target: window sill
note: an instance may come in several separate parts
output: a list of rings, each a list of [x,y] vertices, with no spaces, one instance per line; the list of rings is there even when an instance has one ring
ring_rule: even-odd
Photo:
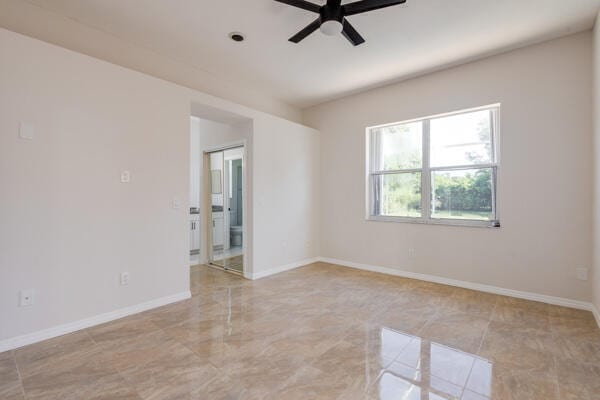
[[[367,221],[382,222],[405,223],[425,225],[439,225],[446,226],[469,227],[481,228],[500,229],[499,221],[462,220],[458,219],[454,220],[446,219],[426,219],[406,217],[380,216],[373,216],[371,215],[366,218]],[[494,226],[494,222],[498,222],[498,226]]]

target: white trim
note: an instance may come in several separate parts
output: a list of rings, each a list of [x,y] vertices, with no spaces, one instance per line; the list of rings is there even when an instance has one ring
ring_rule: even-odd
[[[253,252],[249,244],[248,211],[252,208],[248,205],[251,200],[248,194],[252,190],[248,186],[248,178],[250,177],[248,169],[252,160],[252,153],[248,143],[248,139],[243,139],[224,144],[210,147],[203,150],[203,165],[206,166],[206,159],[213,153],[239,148],[242,148],[242,208],[243,212],[242,219],[242,255],[243,259],[242,266],[242,275],[247,278],[251,279],[253,268],[252,262],[248,252]],[[205,240],[207,251],[207,256],[206,265],[214,261],[212,243],[212,230],[210,222],[212,221],[212,203],[210,194],[207,190],[203,197],[206,202],[207,218],[205,225],[206,230],[205,234],[206,238]],[[206,189],[206,182],[210,185],[210,174],[205,174],[203,184]],[[210,171],[210,158],[208,158],[208,166]]]
[[[306,259],[270,269],[265,271],[243,275],[247,278],[254,280],[263,278],[272,275],[304,266],[314,263],[318,262],[322,259],[319,257],[312,258]]]
[[[367,129],[374,129],[381,128],[403,124],[418,122],[428,119],[434,119],[456,115],[464,114],[495,108],[500,108],[502,103],[498,102],[491,104],[464,109],[447,112],[411,119],[393,122],[378,125],[368,126]]]
[[[595,318],[597,324],[600,329],[600,312],[597,307],[593,304],[591,304],[592,310],[591,310]]]
[[[202,149],[203,153],[207,154],[224,151],[227,150],[241,147],[245,147],[247,144],[247,139],[241,139],[243,140],[238,140],[218,145],[206,147],[203,151]]]
[[[500,221],[496,220],[474,220],[462,219],[440,218],[410,217],[397,216],[375,215],[369,215],[366,219],[367,221],[382,222],[405,223],[428,225],[436,225],[481,228],[489,228],[500,229],[500,226],[494,225]]]
[[[431,127],[430,120],[427,119],[422,121],[422,150],[421,193],[421,219],[427,221],[431,220],[431,209],[432,197],[431,193],[432,187],[431,153],[431,140],[430,133]]]
[[[0,353],[63,335],[135,314],[148,310],[191,298],[191,291],[183,292],[127,307],[94,316],[45,329],[38,331],[6,339],[0,341]]]
[[[500,160],[499,142],[500,128],[500,117],[501,103],[493,104],[408,120],[366,127],[365,132],[366,136],[365,147],[366,163],[365,208],[366,212],[365,217],[366,221],[404,223],[417,223],[429,225],[441,225],[471,227],[487,227],[500,228],[499,219],[497,189],[499,180]],[[489,163],[484,163],[469,165],[451,165],[432,167],[430,157],[430,142],[431,138],[430,125],[431,120],[446,117],[471,113],[488,110],[491,114],[490,122],[492,158]],[[474,169],[490,169],[492,173],[492,212],[494,216],[494,220],[480,220],[445,218],[432,218],[431,214],[432,180],[432,172],[469,170]],[[387,170],[373,169],[374,152],[373,147],[374,138],[373,131],[387,127],[407,124],[416,122],[422,122],[422,159],[421,168],[413,168],[393,170]],[[374,209],[374,177],[395,174],[404,174],[407,173],[421,173],[421,216],[417,217],[380,215],[373,215]],[[379,150],[375,151],[379,155]]]
[[[591,311],[595,313],[596,319],[600,326],[600,316],[592,303],[576,300],[510,289],[470,282],[430,275],[400,270],[394,268],[370,265],[330,258],[320,256],[319,261],[332,264],[358,269],[403,277],[431,282],[474,290],[513,297],[523,299],[541,302],[549,304]]]

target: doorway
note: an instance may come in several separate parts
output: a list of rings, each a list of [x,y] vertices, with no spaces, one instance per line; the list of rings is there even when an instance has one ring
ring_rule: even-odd
[[[243,235],[244,229],[244,146],[236,146],[209,152],[207,154],[210,173],[207,175],[209,180],[210,207],[209,212],[210,217],[208,226],[210,231],[209,256],[209,263],[224,270],[243,275],[244,271],[243,259],[244,253],[244,239]]]

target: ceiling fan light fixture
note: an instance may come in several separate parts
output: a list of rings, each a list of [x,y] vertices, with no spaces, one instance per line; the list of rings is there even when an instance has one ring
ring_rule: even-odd
[[[333,36],[337,35],[341,33],[343,29],[343,24],[340,22],[336,20],[327,20],[320,25],[320,31],[325,35],[329,36]]]

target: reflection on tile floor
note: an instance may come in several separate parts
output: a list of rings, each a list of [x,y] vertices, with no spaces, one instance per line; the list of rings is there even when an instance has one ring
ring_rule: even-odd
[[[511,400],[598,399],[600,391],[600,333],[591,313],[429,283],[349,269],[326,264],[315,264],[253,282],[203,265],[191,269],[192,299],[5,353],[0,353],[0,399],[348,399]]]
[[[491,381],[493,365],[490,361],[437,343],[382,327],[381,332],[381,358],[397,353],[394,360],[382,369],[378,383],[370,388],[371,396],[378,399],[389,400],[401,398],[406,399],[490,399],[491,393]]]
[[[243,255],[232,257],[213,261],[212,264],[231,270],[241,273],[243,273]]]

